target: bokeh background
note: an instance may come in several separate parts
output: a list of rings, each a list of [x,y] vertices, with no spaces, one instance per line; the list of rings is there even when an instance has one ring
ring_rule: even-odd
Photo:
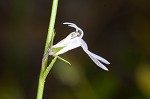
[[[56,43],[75,30],[62,24],[64,22],[72,22],[76,24],[84,30],[84,39],[87,43],[91,51],[107,59],[111,64],[107,66],[109,70],[109,72],[103,70],[97,66],[92,61],[81,48],[72,50],[61,56],[66,59],[72,64],[71,66],[59,60],[58,59],[49,75],[46,82],[44,94],[44,99],[150,99],[150,0],[59,0],[59,5],[55,28],[57,32],[54,43]],[[0,99],[35,99],[41,63],[49,21],[49,19],[51,8],[51,0],[1,0],[0,3]]]

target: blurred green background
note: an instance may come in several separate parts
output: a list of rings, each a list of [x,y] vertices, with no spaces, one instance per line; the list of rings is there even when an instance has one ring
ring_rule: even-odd
[[[74,30],[62,24],[64,22],[72,22],[76,24],[84,30],[84,39],[87,43],[91,51],[107,59],[111,64],[107,66],[109,72],[103,70],[97,66],[92,61],[81,48],[72,50],[61,56],[66,59],[72,64],[71,66],[59,60],[57,61],[49,75],[46,82],[44,94],[44,99],[150,99],[150,0],[59,0],[59,5],[55,28],[57,32],[54,43],[56,43],[65,37]],[[37,86],[41,63],[49,21],[49,19],[51,8],[51,0],[1,0],[0,3],[0,71],[0,99],[35,99],[36,95]]]

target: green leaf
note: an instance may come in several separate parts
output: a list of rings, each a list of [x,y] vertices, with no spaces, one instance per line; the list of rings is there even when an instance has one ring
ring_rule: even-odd
[[[70,66],[71,64],[71,63],[64,59],[59,56],[58,57],[59,59],[69,64]]]

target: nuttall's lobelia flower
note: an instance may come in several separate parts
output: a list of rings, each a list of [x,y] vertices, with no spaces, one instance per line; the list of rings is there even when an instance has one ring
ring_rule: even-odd
[[[81,46],[82,48],[94,62],[97,65],[103,69],[108,71],[108,70],[101,62],[105,63],[106,64],[110,64],[107,60],[93,53],[88,50],[88,47],[85,41],[82,39],[83,35],[83,30],[81,29],[73,23],[66,22],[62,24],[67,24],[67,25],[76,29],[76,31],[72,32],[65,38],[56,44],[51,47],[48,52],[49,55],[57,56],[64,53],[68,51],[76,48]]]

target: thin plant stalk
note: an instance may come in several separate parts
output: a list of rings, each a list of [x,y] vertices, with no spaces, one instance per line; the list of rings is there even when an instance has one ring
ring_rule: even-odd
[[[48,66],[47,67],[47,62],[48,58],[47,57],[44,61],[44,64],[41,65],[41,69],[39,79],[37,92],[37,96],[36,99],[42,99],[43,95],[45,81],[47,76],[55,62],[57,58],[57,56],[54,57],[54,58]],[[58,0],[53,0],[52,9],[50,19],[48,31],[47,36],[45,47],[44,52],[44,56],[46,52],[50,46],[50,43],[53,42],[54,29],[56,16],[57,12],[58,2]]]

